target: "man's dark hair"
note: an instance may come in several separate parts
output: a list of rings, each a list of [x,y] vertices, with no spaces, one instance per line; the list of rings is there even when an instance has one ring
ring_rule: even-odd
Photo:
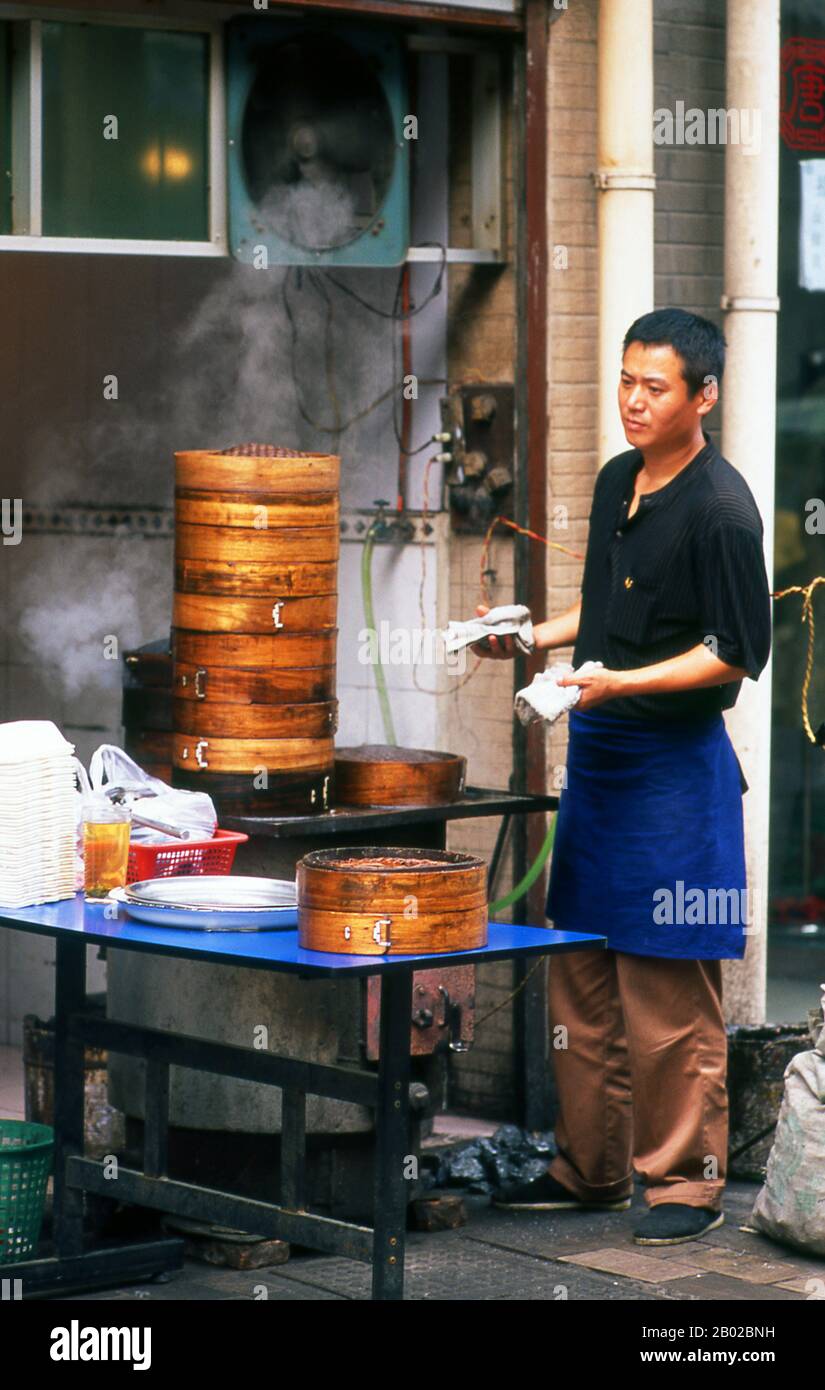
[[[682,374],[691,396],[703,389],[709,376],[713,376],[720,385],[725,363],[725,339],[720,329],[710,321],[698,315],[676,308],[665,308],[648,313],[636,319],[626,333],[623,344],[623,354],[632,342],[654,345],[669,345],[683,360]]]

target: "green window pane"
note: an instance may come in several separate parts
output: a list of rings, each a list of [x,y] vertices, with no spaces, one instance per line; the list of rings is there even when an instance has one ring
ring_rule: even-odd
[[[208,240],[208,35],[137,29],[131,27],[47,22],[43,24],[43,233],[57,236]]]
[[[10,57],[11,38],[9,25],[3,21],[0,25],[0,234],[7,234],[11,232],[11,102]]]

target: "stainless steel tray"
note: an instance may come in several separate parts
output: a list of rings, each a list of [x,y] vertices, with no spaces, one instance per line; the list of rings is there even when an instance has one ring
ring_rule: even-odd
[[[148,924],[211,931],[247,931],[291,928],[294,924],[294,915],[298,904],[295,882],[238,875],[192,875],[151,879],[135,882],[114,894],[130,917]]]

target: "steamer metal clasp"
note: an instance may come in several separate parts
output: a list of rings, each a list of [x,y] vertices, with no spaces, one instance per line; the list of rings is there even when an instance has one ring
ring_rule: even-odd
[[[203,769],[208,768],[208,762],[203,756],[203,750],[208,747],[208,740],[201,740],[196,744],[195,751],[195,756],[198,766]]]
[[[392,921],[392,917],[383,917],[375,919],[372,935],[375,943],[384,947],[387,952],[391,948],[392,942],[389,933]],[[386,929],[387,933],[386,938],[382,940],[381,935],[382,929]]]
[[[280,619],[280,612],[284,605],[284,600],[279,600],[273,605],[272,612],[273,623],[276,628],[283,628],[284,624]]]

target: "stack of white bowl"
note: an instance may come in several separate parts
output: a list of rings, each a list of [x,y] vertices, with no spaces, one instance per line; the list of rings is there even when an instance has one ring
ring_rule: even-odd
[[[11,909],[73,897],[75,889],[75,819],[74,748],[51,721],[17,721],[0,725],[0,906]]]

